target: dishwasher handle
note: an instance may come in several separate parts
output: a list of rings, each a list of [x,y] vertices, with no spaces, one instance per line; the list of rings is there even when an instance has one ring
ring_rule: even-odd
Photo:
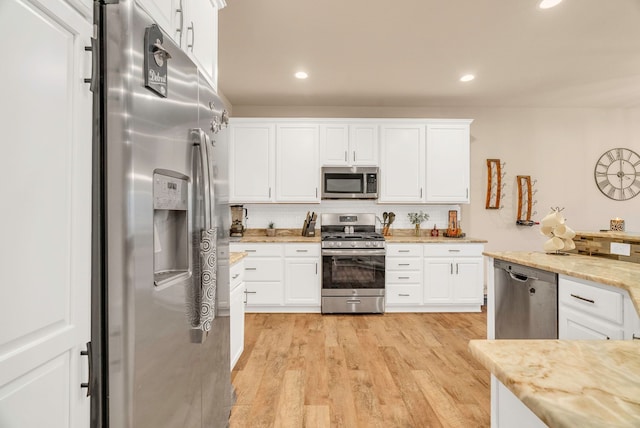
[[[508,272],[509,275],[513,280],[524,283],[531,279],[534,280],[538,280],[538,278],[532,276],[528,276],[521,274],[510,272]]]

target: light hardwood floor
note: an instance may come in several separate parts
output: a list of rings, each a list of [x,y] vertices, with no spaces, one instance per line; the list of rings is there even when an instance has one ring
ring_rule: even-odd
[[[469,339],[486,338],[486,312],[469,314],[433,314],[335,315],[305,314],[246,314],[245,351],[231,374],[238,398],[231,414],[231,428],[260,427],[488,427],[490,423],[490,400],[489,373],[472,358],[467,349]]]

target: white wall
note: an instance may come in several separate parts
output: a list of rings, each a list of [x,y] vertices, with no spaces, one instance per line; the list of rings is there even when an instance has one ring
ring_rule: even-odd
[[[534,185],[537,214],[532,218],[539,221],[552,207],[563,207],[568,226],[576,230],[592,231],[608,228],[610,218],[619,217],[625,219],[627,232],[640,232],[640,196],[628,201],[613,201],[603,195],[596,186],[593,174],[595,163],[603,152],[615,147],[626,147],[640,153],[640,109],[446,108],[412,108],[390,107],[367,108],[351,107],[295,107],[243,106],[235,105],[234,117],[389,117],[468,118],[474,119],[471,128],[471,205],[461,205],[464,231],[470,236],[488,239],[487,250],[541,250],[545,238],[539,234],[539,226],[528,227],[516,225],[517,201],[516,175],[529,175],[538,182]],[[487,171],[486,158],[498,158],[505,162],[506,184],[503,200],[504,208],[500,210],[485,210]],[[417,207],[429,212],[429,207]]]

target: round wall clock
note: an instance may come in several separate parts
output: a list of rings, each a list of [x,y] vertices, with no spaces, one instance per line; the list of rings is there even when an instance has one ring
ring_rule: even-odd
[[[630,149],[622,148],[615,148],[605,152],[598,160],[595,166],[594,175],[596,183],[600,191],[606,196],[614,200],[622,201],[631,199],[640,193],[640,155]]]

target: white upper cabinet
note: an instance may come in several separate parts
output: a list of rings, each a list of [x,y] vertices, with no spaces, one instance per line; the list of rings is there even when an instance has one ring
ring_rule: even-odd
[[[346,166],[359,165],[374,166],[378,165],[378,125],[369,123],[359,123],[347,124],[337,123],[335,124],[322,124],[320,127],[320,142],[322,157],[322,165],[329,166]]]
[[[308,124],[279,124],[276,133],[277,161],[276,184],[277,188],[276,197],[277,202],[320,202],[319,142],[319,130],[318,125]]]
[[[420,124],[409,124],[407,125],[383,125],[380,129],[380,176],[378,180],[381,186],[378,202],[383,203],[415,203],[424,201],[425,165],[424,161],[425,139],[425,126]]]
[[[440,203],[469,203],[470,142],[469,123],[453,123],[451,124],[428,124],[426,128],[426,195],[425,202]]]
[[[219,9],[226,5],[223,0],[140,0],[143,6],[160,26],[184,51],[188,53],[211,82],[213,86],[217,91],[218,14]]]
[[[274,202],[275,164],[275,125],[266,123],[250,123],[252,124],[230,125],[230,147],[229,152],[230,202]]]

